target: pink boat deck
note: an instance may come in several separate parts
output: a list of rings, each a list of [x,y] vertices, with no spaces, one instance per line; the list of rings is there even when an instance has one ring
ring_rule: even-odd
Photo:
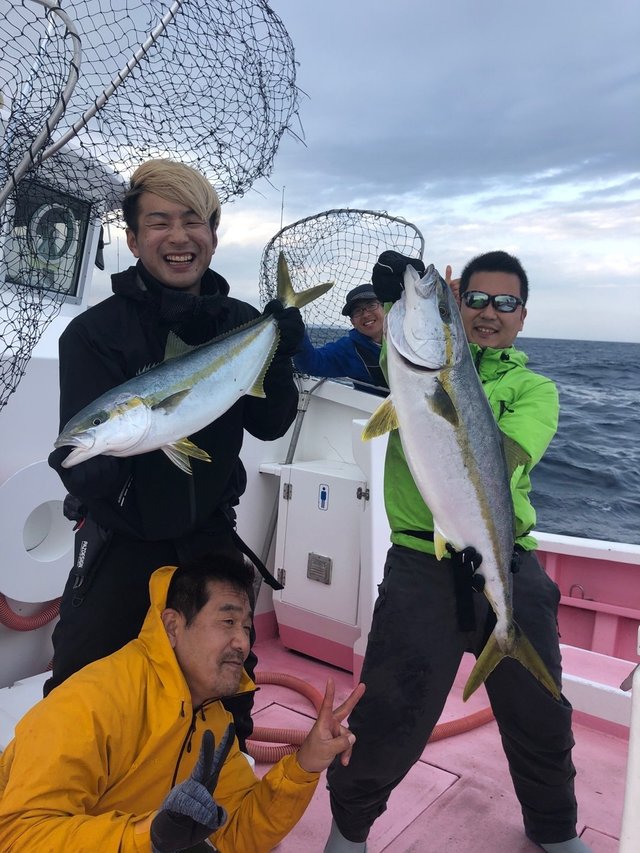
[[[491,722],[474,730],[428,744],[421,758],[390,799],[388,810],[374,826],[368,842],[369,853],[533,853],[539,848],[526,839],[495,722]],[[576,787],[579,806],[578,833],[595,853],[615,853],[618,849],[623,803],[628,741],[624,738],[594,730],[576,721],[574,759],[577,769]],[[352,674],[284,649],[277,638],[257,643],[258,671],[292,674],[323,692],[327,676],[334,678],[338,702],[347,697],[352,685]],[[285,687],[265,685],[257,692],[254,717],[257,727],[309,729],[316,714],[307,698]],[[322,853],[331,820],[328,795],[322,778],[309,808],[295,829],[277,848],[280,853]],[[464,662],[441,721],[452,721],[489,705],[483,689],[463,705],[461,695],[466,669]],[[268,765],[258,764],[257,773],[267,772]]]

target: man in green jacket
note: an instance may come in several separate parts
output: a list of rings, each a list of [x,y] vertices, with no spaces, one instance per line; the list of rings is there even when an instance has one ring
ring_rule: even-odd
[[[397,429],[390,434],[385,465],[385,504],[391,530],[391,542],[371,626],[361,679],[366,685],[366,694],[348,721],[358,740],[348,767],[334,763],[327,772],[334,821],[324,853],[355,853],[366,850],[366,840],[373,822],[384,812],[389,795],[418,760],[441,713],[464,651],[480,654],[496,622],[485,595],[474,594],[470,580],[459,586],[464,561],[476,569],[480,556],[472,548],[453,555],[448,564],[434,558],[433,517],[419,493],[406,461]],[[527,356],[512,346],[527,316],[528,279],[518,259],[500,250],[479,256],[465,266],[459,285],[462,319],[477,369],[500,430],[523,448],[532,461],[516,470],[510,484],[516,520],[513,586],[514,618],[534,645],[556,683],[561,688],[561,663],[556,618],[560,595],[557,586],[546,574],[535,556],[536,541],[531,533],[537,515],[530,501],[530,470],[542,457],[557,428],[559,405],[555,383],[527,369]],[[518,663],[504,658],[485,682],[522,812],[526,835],[548,853],[584,853],[590,849],[576,836],[577,807],[574,792],[575,769],[572,760],[571,707],[564,697],[557,701]],[[390,304],[400,297],[407,263],[424,273],[423,263],[388,251],[381,255],[373,271],[373,287],[380,301]],[[384,369],[387,354],[383,345],[381,360]]]

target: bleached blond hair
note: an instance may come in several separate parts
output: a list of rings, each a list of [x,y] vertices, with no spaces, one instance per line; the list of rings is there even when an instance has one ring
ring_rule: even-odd
[[[220,222],[221,210],[220,200],[215,190],[206,178],[197,170],[187,165],[167,159],[154,159],[143,163],[132,175],[129,188],[125,194],[123,201],[123,213],[126,225],[134,234],[138,230],[138,201],[142,193],[147,192],[158,196],[168,201],[180,204],[195,212],[198,216],[210,223],[212,230],[216,230]]]

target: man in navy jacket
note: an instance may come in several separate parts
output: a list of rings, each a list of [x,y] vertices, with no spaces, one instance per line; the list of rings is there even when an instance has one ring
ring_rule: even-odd
[[[319,348],[314,348],[307,334],[305,332],[302,351],[294,357],[294,365],[299,371],[321,377],[347,377],[354,380],[355,387],[375,393],[381,393],[369,386],[377,386],[385,395],[389,388],[379,365],[379,360],[383,333],[384,313],[382,305],[376,296],[372,284],[366,283],[353,288],[348,294],[341,314],[350,318],[353,328],[344,336]],[[366,383],[363,387],[359,382]]]

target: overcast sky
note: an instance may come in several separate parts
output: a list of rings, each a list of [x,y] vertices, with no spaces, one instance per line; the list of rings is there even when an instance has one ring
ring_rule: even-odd
[[[537,337],[640,341],[640,4],[635,0],[453,0],[273,0],[271,6],[283,20],[295,46],[301,95],[300,116],[305,145],[285,134],[269,181],[260,180],[244,198],[225,205],[214,267],[229,279],[234,295],[258,305],[259,261],[264,246],[280,228],[283,186],[285,224],[338,206],[383,210],[415,222],[426,238],[425,258],[442,270],[450,262],[457,273],[474,254],[500,248],[518,254],[530,277],[531,296],[525,334]],[[128,265],[130,257],[122,238],[107,249],[108,271]]]

